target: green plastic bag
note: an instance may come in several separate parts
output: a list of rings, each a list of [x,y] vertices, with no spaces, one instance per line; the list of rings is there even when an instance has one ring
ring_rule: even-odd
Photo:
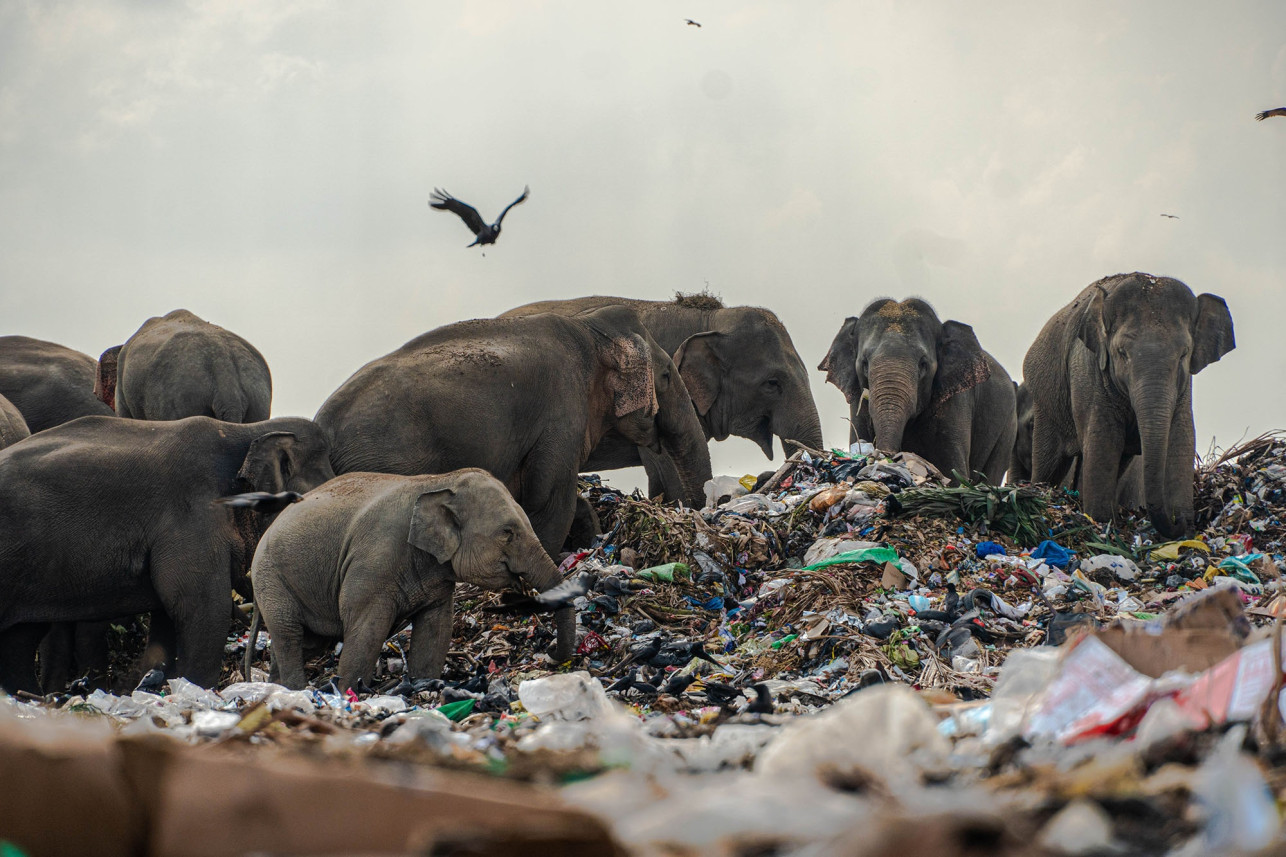
[[[455,722],[459,722],[472,713],[476,700],[471,698],[449,703],[439,706],[436,710]]]
[[[816,570],[834,565],[867,562],[873,562],[882,564],[888,562],[897,563],[898,555],[895,549],[886,547],[881,547],[854,551],[847,551],[804,567],[803,570]]]
[[[685,563],[677,562],[672,562],[635,572],[634,576],[643,579],[672,583],[676,574],[688,575],[688,567]]]

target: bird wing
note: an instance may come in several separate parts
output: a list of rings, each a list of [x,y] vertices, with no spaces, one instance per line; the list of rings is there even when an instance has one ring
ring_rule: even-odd
[[[505,208],[497,219],[495,225],[498,229],[509,209],[525,201],[529,195],[529,187],[525,186],[522,194]]]
[[[430,197],[430,206],[436,209],[449,211],[460,217],[471,231],[476,235],[484,228],[485,224],[481,216],[475,208],[455,198],[445,191],[435,188]]]
[[[567,580],[535,596],[532,600],[551,609],[556,609],[570,605],[577,598],[583,596],[589,591],[594,579],[590,573],[583,573]]]
[[[1257,113],[1255,117],[1256,120],[1261,121],[1268,117],[1282,116],[1286,116],[1286,107],[1281,107]]]

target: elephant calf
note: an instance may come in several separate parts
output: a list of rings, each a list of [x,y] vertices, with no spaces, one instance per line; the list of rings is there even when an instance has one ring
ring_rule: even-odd
[[[413,626],[408,667],[414,678],[440,677],[451,637],[453,590],[458,581],[493,590],[516,586],[546,591],[561,581],[558,569],[541,546],[526,516],[501,482],[482,470],[468,468],[441,475],[404,476],[355,472],[338,477],[283,511],[258,545],[251,571],[258,608],[272,637],[272,678],[293,689],[305,686],[303,643],[305,634],[344,641],[339,663],[339,684],[343,689],[371,679],[384,641],[409,619]],[[574,635],[574,622],[558,628]]]

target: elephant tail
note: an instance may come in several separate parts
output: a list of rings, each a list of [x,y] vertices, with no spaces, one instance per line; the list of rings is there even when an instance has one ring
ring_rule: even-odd
[[[256,644],[259,632],[262,626],[262,615],[256,603],[253,608],[250,627],[248,634],[246,648],[243,661],[243,681],[251,681],[251,670],[254,660]]]
[[[214,418],[227,422],[239,423],[246,422],[246,417],[249,407],[246,395],[237,388],[230,389],[220,389],[215,393],[211,405]]]

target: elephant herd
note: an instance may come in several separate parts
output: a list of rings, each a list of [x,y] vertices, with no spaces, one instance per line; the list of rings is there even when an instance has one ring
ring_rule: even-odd
[[[338,675],[347,687],[370,679],[382,641],[409,621],[413,627],[409,669],[417,679],[440,675],[449,643],[454,584],[548,590],[560,583],[555,563],[577,516],[577,473],[643,465],[651,494],[700,506],[711,471],[708,442],[735,435],[753,440],[772,459],[775,437],[787,452],[824,445],[807,369],[774,313],[698,295],[663,302],[600,297],[529,304],[500,315],[440,327],[361,367],[322,404],[314,419],[270,417],[272,382],[265,358],[245,340],[182,309],[147,321],[123,344],[95,359],[55,344],[20,336],[0,336],[0,686],[11,691],[58,691],[73,674],[104,672],[106,621],[150,612],[149,663],[207,686],[217,683],[236,590],[254,601],[274,640],[273,677],[301,687],[305,648],[319,641],[344,640]],[[1025,386],[1018,387],[965,323],[940,320],[925,300],[878,300],[844,322],[819,367],[849,401],[852,438],[919,454],[947,473],[1074,484],[1096,520],[1111,520],[1121,500],[1144,503],[1158,532],[1170,537],[1193,528],[1191,376],[1234,347],[1231,318],[1221,297],[1192,294],[1180,281],[1135,272],[1093,283],[1045,324],[1024,361]],[[575,648],[575,615],[566,605],[555,613],[556,658],[567,659]],[[293,504],[216,501],[248,492],[302,500]]]

